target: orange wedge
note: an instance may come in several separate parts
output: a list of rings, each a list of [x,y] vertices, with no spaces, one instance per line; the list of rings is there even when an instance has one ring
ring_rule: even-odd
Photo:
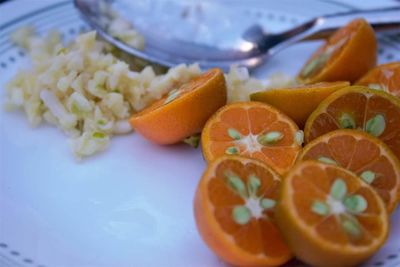
[[[257,101],[266,103],[271,105],[282,111],[296,122],[299,127],[302,128],[310,114],[314,111],[321,101],[337,90],[350,85],[350,83],[344,81],[342,82],[324,82],[307,85],[301,85],[288,88],[283,88],[268,90],[254,93],[249,97],[253,101]]]
[[[398,159],[384,143],[378,139],[368,134],[361,131],[341,129],[331,132],[316,138],[305,146],[299,158],[301,160],[319,160],[323,162],[337,165],[352,171],[373,187],[383,200],[388,211],[390,213],[395,209],[400,199],[400,163]]]
[[[263,161],[273,168],[280,174],[287,172],[293,165],[301,149],[303,134],[292,120],[284,114],[273,107],[263,103],[255,102],[242,102],[227,105],[218,110],[207,122],[203,130],[201,138],[203,153],[207,161],[211,161],[225,154],[235,154],[257,159]]]
[[[377,89],[385,91],[390,93],[395,96],[400,97],[400,62],[393,62],[377,66],[371,70],[360,79],[356,84],[361,85],[367,86],[373,89]]]
[[[288,244],[297,258],[312,266],[337,267],[355,266],[366,260],[382,246],[387,238],[389,226],[388,217],[383,201],[371,186],[365,183],[354,174],[340,167],[315,161],[304,161],[294,167],[288,174],[282,183],[280,196],[275,214],[278,225]]]
[[[309,142],[317,137],[334,130],[342,128],[362,130],[378,138],[385,143],[394,153],[400,159],[400,100],[389,93],[361,86],[351,86],[342,89],[332,94],[321,103],[316,110],[312,113],[307,121],[304,129],[306,142]]]
[[[187,137],[200,132],[207,120],[217,109],[226,104],[227,96],[224,74],[220,69],[212,69],[184,84],[179,88],[171,90],[169,94],[149,107],[131,117],[130,122],[133,128],[147,139],[159,144],[173,144],[181,141]]]
[[[194,210],[197,227],[200,234],[204,241],[214,253],[227,262],[236,266],[278,266],[286,262],[291,258],[291,254],[284,242],[274,222],[274,210],[281,180],[278,174],[260,161],[238,156],[222,156],[209,164],[198,185],[194,202]]]
[[[376,65],[377,57],[377,43],[374,31],[365,19],[355,19],[345,26],[338,30],[312,55],[310,59],[301,70],[298,76],[298,80],[302,83],[313,83],[325,81],[348,81],[353,82],[357,80],[368,71]]]

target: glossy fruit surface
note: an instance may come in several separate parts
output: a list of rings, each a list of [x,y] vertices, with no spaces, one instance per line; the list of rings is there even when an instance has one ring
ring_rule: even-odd
[[[131,117],[130,122],[133,128],[147,139],[158,144],[172,144],[180,142],[185,138],[200,132],[209,117],[222,106],[226,104],[227,96],[224,74],[220,69],[211,69],[178,88],[170,91],[168,95],[153,104],[149,107]]]

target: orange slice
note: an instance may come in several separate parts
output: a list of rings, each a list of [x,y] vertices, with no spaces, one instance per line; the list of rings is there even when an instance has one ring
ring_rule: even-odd
[[[373,89],[377,89],[385,91],[390,93],[395,96],[400,97],[400,62],[393,62],[377,66],[371,70],[360,79],[356,84],[361,85],[367,86]]]
[[[372,187],[365,183],[354,174],[340,167],[332,165],[320,163],[316,161],[304,161],[290,171],[282,183],[280,196],[276,210],[276,220],[281,231],[296,257],[313,266],[334,267],[355,266],[368,258],[381,247],[387,238],[389,225],[387,213],[383,202]]]
[[[131,117],[130,122],[132,126],[135,130],[146,138],[158,144],[173,144],[179,142],[185,138],[200,132],[208,118],[217,110],[226,103],[227,95],[224,74],[220,69],[212,69],[184,84],[179,88],[171,90],[169,94],[149,107]]]
[[[320,103],[323,100],[332,93],[342,88],[350,85],[350,83],[345,81],[341,82],[324,82],[308,85],[301,85],[293,87],[268,90],[255,93],[250,96],[250,100],[263,102],[271,105],[279,109],[295,121],[299,127],[303,127],[308,117]]]
[[[363,130],[376,137],[388,145],[397,157],[400,158],[400,99],[397,98],[385,92],[360,86],[351,86],[342,89],[332,94],[322,102],[314,112],[310,116],[305,125],[305,140],[308,142],[328,132],[341,128],[354,129]]]
[[[207,161],[210,161],[225,154],[236,154],[257,159],[263,161],[276,170],[280,174],[284,173],[290,169],[294,163],[301,148],[303,134],[292,120],[283,113],[269,105],[257,102],[242,102],[224,106],[219,110],[209,119],[204,128],[201,137],[203,153]]]
[[[302,83],[313,83],[325,81],[348,81],[353,82],[357,80],[369,70],[376,65],[377,57],[377,43],[374,31],[365,19],[355,19],[345,26],[338,30],[312,55],[310,59],[301,70],[298,76],[298,80]]]
[[[301,160],[306,160],[311,159],[334,164],[345,168],[355,173],[374,188],[383,200],[389,213],[392,212],[397,205],[400,199],[400,163],[397,158],[385,144],[378,139],[366,133],[360,131],[343,129],[334,131],[321,136],[308,143],[304,148],[299,158]]]
[[[227,262],[236,266],[277,266],[283,264],[291,258],[291,254],[281,237],[281,234],[274,223],[274,210],[281,180],[278,174],[260,161],[238,156],[222,156],[209,164],[198,185],[194,202],[194,212],[198,230],[205,243],[221,258]]]

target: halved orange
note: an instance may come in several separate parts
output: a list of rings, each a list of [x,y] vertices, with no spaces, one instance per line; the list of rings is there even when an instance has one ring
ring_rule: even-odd
[[[356,84],[361,85],[367,86],[373,89],[377,89],[385,91],[390,93],[395,96],[400,97],[400,62],[393,62],[391,63],[383,64],[375,67],[362,77]]]
[[[146,138],[158,144],[173,144],[181,141],[185,138],[200,132],[207,120],[217,109],[226,104],[227,99],[227,95],[224,74],[220,69],[215,68],[208,71],[184,84],[177,89],[171,90],[169,94],[149,107],[131,117],[130,122],[132,126],[135,130]]]
[[[378,139],[368,134],[361,131],[343,129],[330,132],[315,139],[306,145],[299,157],[299,160],[307,160],[311,159],[334,164],[345,168],[355,173],[374,188],[383,200],[388,211],[390,213],[395,209],[400,199],[400,163],[398,159],[384,143]]]
[[[242,102],[227,105],[218,110],[207,122],[203,130],[201,139],[203,152],[205,159],[209,161],[226,154],[235,154],[254,158],[262,161],[266,163],[276,170],[279,174],[283,174],[292,167],[302,146],[303,134],[292,120],[280,111],[269,105],[258,102]]]
[[[355,174],[340,167],[315,161],[304,161],[294,167],[282,182],[281,191],[275,214],[277,223],[289,246],[297,258],[313,266],[334,267],[354,266],[367,259],[383,245],[387,237],[389,227],[388,216],[383,202],[372,187],[358,178]]]
[[[378,138],[388,145],[397,157],[400,158],[400,100],[389,93],[361,86],[351,86],[342,89],[332,94],[322,102],[314,112],[310,116],[305,125],[305,141],[309,142],[317,137],[334,130],[342,128],[362,130]]]
[[[238,156],[222,156],[209,164],[198,185],[194,202],[194,212],[198,230],[205,243],[221,258],[227,262],[236,266],[277,266],[283,264],[291,258],[291,253],[282,239],[281,234],[274,222],[274,211],[281,181],[279,175],[266,165],[259,161]]]
[[[309,116],[321,102],[323,100],[328,96],[339,89],[350,85],[349,82],[341,81],[337,82],[324,82],[307,85],[300,85],[292,87],[272,89],[251,94],[250,99],[253,101],[260,101],[271,105],[282,111],[296,122],[300,128],[304,127],[305,122]]]
[[[310,59],[301,70],[297,78],[302,83],[313,83],[325,81],[348,81],[353,82],[357,80],[369,70],[376,65],[377,57],[377,42],[374,31],[367,21],[360,18],[352,21],[348,24],[338,30],[312,55]]]

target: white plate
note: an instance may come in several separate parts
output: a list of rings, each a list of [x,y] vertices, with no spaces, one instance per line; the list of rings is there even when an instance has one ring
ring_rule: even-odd
[[[75,161],[66,142],[66,138],[58,129],[45,125],[35,129],[30,128],[24,115],[20,112],[8,113],[0,110],[0,266],[85,267],[96,266],[183,266],[225,266],[204,244],[197,233],[192,212],[192,204],[195,188],[205,166],[200,150],[195,150],[183,145],[164,147],[153,145],[135,134],[113,138],[110,148],[104,153],[79,163]],[[22,25],[34,24],[42,34],[53,27],[64,33],[68,40],[87,27],[79,18],[70,1],[15,1],[0,6],[0,89],[14,75],[17,69],[26,67],[28,63],[23,52],[9,42],[9,33]],[[293,75],[318,44],[309,43],[294,46],[280,54],[256,72],[259,77],[280,70]],[[364,266],[400,266],[400,213],[398,209],[392,219],[392,232],[386,245]],[[275,13],[249,7],[244,12],[268,22],[270,26],[295,23],[295,18],[306,18],[312,14],[308,8],[282,10],[279,16]],[[381,36],[380,57],[380,62],[400,60],[400,53],[384,43],[388,37]],[[318,4],[318,11],[322,13],[347,10],[346,6],[329,3]],[[4,91],[1,90],[0,102],[4,101]],[[293,262],[289,266],[301,266],[299,262]],[[295,16],[289,12],[297,12]]]

